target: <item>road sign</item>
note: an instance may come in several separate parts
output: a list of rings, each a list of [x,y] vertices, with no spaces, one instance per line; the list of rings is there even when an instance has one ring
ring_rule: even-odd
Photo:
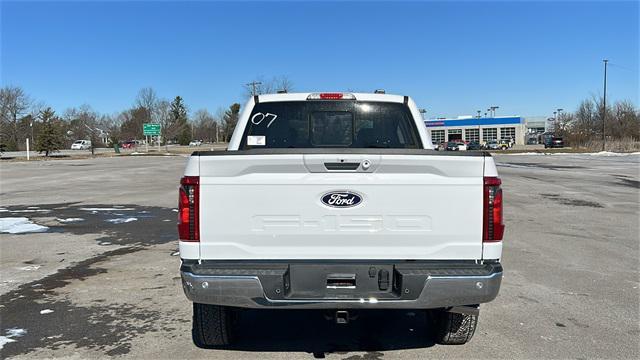
[[[146,136],[159,136],[160,134],[160,128],[161,130],[160,124],[146,123],[147,124],[143,124],[143,135]]]

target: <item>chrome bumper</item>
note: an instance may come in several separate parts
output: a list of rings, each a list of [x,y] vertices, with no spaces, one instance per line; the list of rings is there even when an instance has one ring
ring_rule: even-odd
[[[246,275],[201,275],[186,271],[181,271],[183,288],[187,298],[193,302],[199,303],[246,308],[318,309],[349,309],[360,308],[383,309],[428,309],[485,303],[494,300],[499,292],[502,276],[502,267],[499,272],[482,275],[427,276],[419,295],[415,296],[411,299],[378,299],[373,297],[361,298],[352,298],[274,299],[268,297],[258,276]]]

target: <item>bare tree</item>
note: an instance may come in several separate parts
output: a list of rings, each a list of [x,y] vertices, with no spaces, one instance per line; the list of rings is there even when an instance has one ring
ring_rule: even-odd
[[[148,122],[157,122],[157,107],[159,100],[153,88],[147,87],[141,89],[138,93],[135,103],[135,107],[142,108],[146,110],[148,114]]]
[[[164,99],[158,101],[156,108],[157,108],[156,112],[157,120],[161,127],[161,135],[165,145],[165,148],[168,152],[168,147],[169,141],[173,140],[180,134],[183,129],[183,126],[177,123],[172,115],[171,110],[171,101]]]
[[[193,119],[194,133],[194,138],[202,140],[205,139],[210,142],[214,142],[216,138],[216,133],[218,130],[217,123],[214,117],[205,109],[201,109],[195,112]]]
[[[254,85],[255,83],[255,94],[259,95],[266,94],[276,93],[279,91],[290,92],[294,89],[293,82],[285,75],[272,77],[269,81],[263,78],[265,77],[259,76],[251,82],[245,85],[245,94],[244,94],[246,98],[250,97],[254,95]]]
[[[289,92],[293,91],[294,87],[293,83],[287,76],[283,75],[274,79],[275,89],[276,92],[279,91]]]
[[[7,86],[0,89],[0,129],[3,134],[6,134],[7,140],[3,139],[6,143],[7,149],[16,149],[20,138],[19,120],[24,116],[28,115],[28,111],[32,103],[30,97],[26,94],[22,88],[14,86]]]

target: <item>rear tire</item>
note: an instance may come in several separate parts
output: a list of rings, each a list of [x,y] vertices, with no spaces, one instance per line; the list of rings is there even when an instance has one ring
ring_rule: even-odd
[[[475,332],[478,320],[478,315],[461,314],[442,311],[435,311],[433,317],[435,328],[435,340],[438,344],[447,345],[460,345],[465,344],[471,340]]]
[[[235,314],[234,310],[228,307],[204,304],[193,303],[193,315],[192,338],[195,345],[201,348],[207,348],[228,345],[233,339],[233,327],[235,320]]]

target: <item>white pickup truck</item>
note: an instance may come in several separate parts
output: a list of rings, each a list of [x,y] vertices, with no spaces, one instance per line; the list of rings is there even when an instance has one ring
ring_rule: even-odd
[[[363,309],[416,309],[428,312],[438,344],[463,344],[470,340],[476,328],[479,305],[497,297],[502,277],[501,263],[503,225],[501,184],[492,156],[483,152],[439,152],[432,149],[431,140],[415,102],[407,96],[357,93],[299,93],[252,96],[242,111],[227,151],[196,151],[189,158],[179,192],[179,227],[182,284],[186,295],[193,303],[193,340],[198,347],[224,346],[241,333],[232,319],[243,309],[326,309],[338,323],[348,323],[354,312]]]

